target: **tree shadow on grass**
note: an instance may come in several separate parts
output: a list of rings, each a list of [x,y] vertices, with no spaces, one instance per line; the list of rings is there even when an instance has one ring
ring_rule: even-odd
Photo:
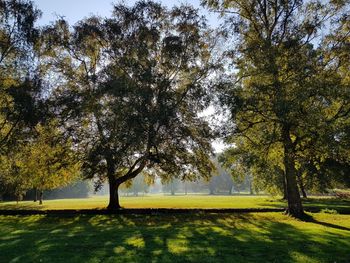
[[[350,214],[350,200],[331,198],[309,198],[305,199],[306,198],[302,199],[302,203],[305,210],[311,212],[319,212],[323,210],[324,209],[330,209],[335,210],[340,214]],[[266,199],[257,204],[262,207],[281,208],[286,208],[287,204],[285,200],[279,199]]]
[[[156,262],[287,262],[345,262],[349,261],[350,238],[349,229],[332,224],[320,222],[328,228],[324,231],[320,231],[319,221],[305,223],[282,216],[278,213],[269,213],[264,215],[250,214],[238,214],[224,215],[218,214],[144,215],[98,215],[32,216],[0,217],[0,262]]]
[[[346,231],[350,232],[350,228],[343,226],[330,223],[318,220],[313,216],[309,214],[305,214],[305,215],[302,220],[302,221],[312,223],[323,226],[330,228]]]

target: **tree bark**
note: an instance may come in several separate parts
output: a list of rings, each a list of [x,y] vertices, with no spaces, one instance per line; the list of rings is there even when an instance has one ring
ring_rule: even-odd
[[[249,187],[250,195],[253,195],[253,189],[251,180],[249,178]]]
[[[285,173],[287,193],[288,206],[287,213],[297,218],[303,217],[304,213],[299,192],[297,182],[297,172],[295,168],[295,161],[294,146],[292,141],[290,137],[289,130],[283,127],[282,133],[283,131],[284,154],[284,161]]]
[[[143,157],[136,161],[130,168],[128,172],[124,175],[120,177],[116,178],[115,175],[115,166],[114,162],[112,158],[106,158],[107,164],[107,175],[109,180],[109,184],[110,194],[109,204],[107,207],[108,210],[117,210],[121,208],[119,201],[118,189],[120,185],[130,179],[135,178],[138,174],[142,172],[143,168],[145,167],[147,163],[147,159]],[[138,163],[140,167],[136,168],[136,166]]]
[[[175,195],[175,188],[173,180],[171,183],[171,195]]]
[[[39,197],[39,205],[42,205],[43,203],[43,190],[40,190]]]
[[[120,204],[119,203],[119,199],[118,190],[120,183],[117,183],[117,181],[115,171],[116,171],[114,162],[113,158],[110,157],[112,156],[106,156],[107,168],[107,175],[109,182],[109,203],[107,207],[108,210],[117,210],[121,208]]]
[[[283,176],[283,195],[282,199],[285,200],[287,200],[287,188],[285,174]]]
[[[298,170],[297,174],[298,178],[298,184],[303,197],[303,198],[307,198],[307,196],[303,182],[300,172]]]
[[[38,190],[39,189],[35,188],[34,198],[34,202],[37,202],[38,198]]]
[[[121,208],[119,201],[119,197],[118,192],[119,184],[117,184],[116,179],[114,174],[109,176],[109,203],[107,207],[108,210],[117,210]]]

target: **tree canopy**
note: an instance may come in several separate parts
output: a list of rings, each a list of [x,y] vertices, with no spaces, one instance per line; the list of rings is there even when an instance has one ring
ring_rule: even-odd
[[[208,105],[207,92],[209,84],[207,77],[214,68],[210,53],[213,44],[203,18],[191,6],[180,6],[169,10],[157,3],[140,1],[131,7],[122,4],[114,6],[113,17],[105,19],[91,17],[79,22],[71,30],[66,21],[61,20],[44,31],[45,40],[49,48],[47,53],[54,68],[62,76],[55,92],[56,106],[64,122],[65,129],[70,131],[81,149],[85,177],[96,178],[97,186],[108,179],[110,186],[110,201],[109,208],[114,209],[119,207],[117,191],[119,185],[135,177],[142,171],[163,177],[188,177],[209,176],[212,166],[210,160],[212,134],[208,123],[197,115]]]

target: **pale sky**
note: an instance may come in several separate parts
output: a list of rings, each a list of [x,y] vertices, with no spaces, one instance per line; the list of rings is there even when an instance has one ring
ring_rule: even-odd
[[[106,16],[110,16],[112,8],[112,3],[117,3],[122,1],[104,0],[32,0],[36,5],[43,13],[42,17],[39,22],[39,24],[47,24],[55,20],[59,16],[64,16],[66,20],[73,24],[79,20],[92,14],[97,15],[104,17]],[[201,9],[206,16],[208,20],[211,25],[217,25],[218,23],[217,16],[213,14],[210,14],[202,8],[200,6],[200,0],[185,1],[181,0],[162,0],[158,1],[165,5],[169,7],[183,3],[189,3],[196,7]],[[135,0],[125,0],[124,2],[130,5],[136,2]]]

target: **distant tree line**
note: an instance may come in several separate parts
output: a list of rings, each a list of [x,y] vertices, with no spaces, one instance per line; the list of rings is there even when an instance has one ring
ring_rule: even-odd
[[[324,192],[330,188],[350,186],[350,5],[348,1],[256,0],[203,0],[202,4],[207,10],[221,16],[223,24],[213,30],[195,7],[183,4],[169,9],[154,1],[140,1],[131,6],[124,4],[114,4],[111,17],[104,18],[92,15],[70,26],[63,17],[48,25],[38,27],[35,23],[42,14],[30,0],[0,0],[0,194],[12,193],[19,200],[31,189],[38,192],[40,201],[45,191],[65,186],[82,179],[91,179],[97,191],[107,182],[110,196],[108,209],[119,209],[118,188],[141,184],[141,173],[150,185],[158,178],[174,192],[175,182],[208,181],[211,194],[217,192],[222,181],[228,187],[234,182],[249,185],[250,192],[258,190],[283,194],[288,202],[288,213],[299,218],[304,214],[300,195],[306,196],[308,191]],[[215,138],[222,138],[229,146],[218,159],[225,171],[216,176],[211,143]],[[211,104],[225,116],[220,126],[211,125],[203,113]]]

